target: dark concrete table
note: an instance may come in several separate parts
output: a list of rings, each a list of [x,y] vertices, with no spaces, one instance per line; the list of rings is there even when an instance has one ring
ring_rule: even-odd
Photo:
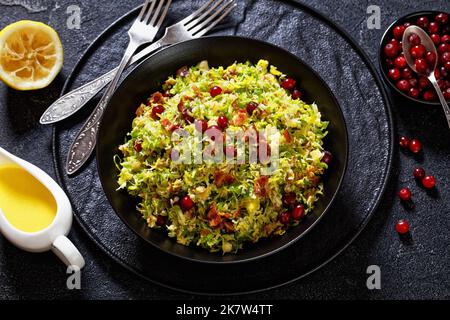
[[[450,189],[450,143],[449,132],[440,108],[416,106],[394,96],[393,111],[398,133],[419,138],[424,144],[423,158],[417,159],[396,150],[393,174],[380,208],[368,226],[353,244],[340,256],[324,268],[304,279],[278,289],[243,297],[251,298],[280,299],[284,298],[301,299],[450,299],[450,203],[447,199]],[[66,76],[87,47],[100,32],[117,18],[141,2],[140,0],[120,1],[60,1],[52,0],[20,1],[0,0],[0,28],[17,20],[28,19],[43,21],[53,26],[60,35],[66,52],[64,68],[55,82],[48,88],[37,92],[21,93],[11,90],[0,84],[0,145],[21,157],[34,163],[50,174],[54,175],[51,150],[51,128],[40,126],[38,120],[41,114],[50,103],[56,99]],[[0,299],[173,299],[190,297],[145,282],[122,268],[100,251],[75,223],[70,237],[85,256],[87,264],[82,273],[81,290],[68,290],[66,286],[67,272],[52,254],[28,254],[17,249],[0,236]],[[348,31],[368,53],[372,61],[376,62],[378,44],[383,31],[395,18],[410,12],[428,9],[438,9],[450,11],[450,6],[447,1],[421,1],[379,0],[374,2],[351,0],[339,1],[304,1],[328,16]],[[432,196],[420,191],[414,191],[415,209],[409,213],[400,205],[395,195],[397,189],[404,185],[414,185],[411,172],[418,162],[438,178],[438,192]],[[412,224],[413,242],[408,244],[401,243],[394,230],[395,221],[406,216]],[[366,270],[369,265],[378,265],[381,270],[381,290],[368,290],[366,286],[367,275]],[[381,29],[369,30],[366,25],[367,7],[373,3],[381,8]],[[69,5],[78,5],[81,9],[81,29],[68,29],[67,22]]]

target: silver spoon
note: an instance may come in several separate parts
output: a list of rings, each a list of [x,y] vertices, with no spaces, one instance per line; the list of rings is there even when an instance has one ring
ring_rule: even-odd
[[[418,73],[415,66],[415,62],[414,58],[410,54],[411,43],[409,42],[409,38],[412,34],[416,34],[420,39],[422,44],[425,48],[427,52],[432,52],[436,55],[436,59],[434,65],[424,74],[429,80],[432,84],[436,91],[445,114],[449,128],[450,128],[450,109],[438,85],[434,74],[437,64],[438,57],[436,48],[432,40],[424,30],[417,26],[408,26],[403,35],[402,42],[403,52],[406,60],[410,68],[417,73]]]

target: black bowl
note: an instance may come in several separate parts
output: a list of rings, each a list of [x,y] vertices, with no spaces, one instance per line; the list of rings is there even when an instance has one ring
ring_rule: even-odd
[[[403,23],[409,22],[414,24],[418,17],[422,16],[426,16],[431,18],[444,11],[434,11],[431,10],[427,11],[422,11],[411,13],[400,18],[393,22],[387,29],[383,35],[381,41],[379,49],[378,60],[382,75],[385,81],[389,84],[392,89],[404,97],[408,99],[417,103],[425,104],[430,105],[440,105],[440,102],[438,100],[434,101],[428,101],[421,99],[416,99],[401,91],[396,87],[394,82],[388,77],[388,68],[385,62],[385,58],[383,50],[385,45],[393,38],[393,30],[395,26],[405,24]],[[435,90],[431,86],[430,89]]]
[[[338,191],[345,172],[348,154],[348,140],[346,126],[342,112],[335,98],[326,84],[312,69],[294,55],[276,46],[260,41],[246,38],[222,36],[223,37],[207,37],[176,44],[157,53],[145,60],[128,75],[118,88],[107,107],[98,133],[97,152],[97,163],[100,179],[105,192],[116,213],[134,232],[149,243],[166,252],[193,261],[213,263],[233,263],[253,260],[273,253],[291,244],[307,233],[320,219],[331,205]],[[112,157],[118,153],[118,146],[123,143],[126,135],[130,130],[137,106],[146,100],[151,93],[158,90],[164,80],[182,66],[195,64],[206,59],[213,66],[226,66],[236,62],[251,61],[255,63],[260,59],[265,59],[289,76],[299,79],[299,85],[304,93],[304,100],[309,103],[316,102],[325,119],[330,121],[329,132],[325,147],[332,152],[334,158],[329,173],[324,176],[324,196],[317,202],[316,207],[300,226],[289,229],[284,236],[263,239],[255,244],[247,244],[236,254],[209,253],[207,250],[193,246],[188,247],[178,244],[163,231],[148,228],[146,222],[136,209],[137,199],[130,196],[124,191],[116,191],[118,186],[116,179],[118,172]]]

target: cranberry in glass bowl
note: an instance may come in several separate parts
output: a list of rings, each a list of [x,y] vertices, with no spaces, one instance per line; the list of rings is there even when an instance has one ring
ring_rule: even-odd
[[[390,25],[384,34],[380,45],[379,56],[379,62],[381,70],[385,80],[389,84],[392,89],[408,99],[418,103],[433,105],[440,105],[436,92],[432,85],[427,78],[413,71],[407,66],[403,67],[403,59],[404,55],[401,42],[404,30],[410,25],[414,25],[419,26],[424,29],[434,42],[438,52],[436,57],[424,50],[419,37],[410,37],[409,39],[413,52],[413,56],[417,54],[416,65],[421,69],[425,69],[430,65],[432,69],[434,61],[437,61],[436,69],[438,70],[435,74],[446,99],[450,102],[450,94],[445,95],[448,90],[450,93],[450,72],[445,69],[450,67],[450,63],[446,63],[450,58],[450,13],[439,11],[422,11],[406,15]]]

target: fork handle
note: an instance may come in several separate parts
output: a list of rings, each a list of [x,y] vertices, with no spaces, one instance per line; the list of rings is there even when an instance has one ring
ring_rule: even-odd
[[[113,93],[120,79],[120,77],[134,53],[138,47],[138,43],[131,41],[130,42],[121,61],[113,79],[96,107],[76,136],[69,150],[66,166],[66,171],[69,175],[73,174],[79,170],[91,155],[96,145],[97,133],[99,128],[99,124],[105,109],[110,100]]]

